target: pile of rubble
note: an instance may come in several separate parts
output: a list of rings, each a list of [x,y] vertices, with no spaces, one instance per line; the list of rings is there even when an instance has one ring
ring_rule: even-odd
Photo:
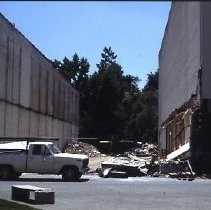
[[[73,143],[68,145],[68,146],[65,150],[65,152],[75,154],[85,154],[89,157],[98,157],[102,155],[97,149],[97,148],[90,144],[82,142],[76,142],[78,143]]]
[[[128,153],[139,157],[150,156],[154,155],[156,156],[160,156],[160,154],[158,150],[158,145],[154,144],[147,143],[137,142],[137,146],[133,148],[128,152],[126,152],[126,154]]]
[[[118,155],[114,157],[107,161],[102,162],[101,167],[97,168],[98,175],[105,178],[112,177],[120,177],[122,178],[134,176],[151,176],[156,177],[160,176],[176,178],[184,178],[193,179],[195,174],[192,170],[191,166],[188,159],[169,158],[169,160],[162,158],[158,150],[158,146],[154,144],[143,143],[138,143],[140,145],[134,148],[130,151],[126,152],[122,155]]]
[[[167,177],[182,179],[186,179],[188,178],[190,180],[194,179],[195,175],[190,164],[189,160],[186,160],[179,159],[175,160],[167,161],[164,160],[160,161],[160,172],[161,176],[163,174],[169,176]]]

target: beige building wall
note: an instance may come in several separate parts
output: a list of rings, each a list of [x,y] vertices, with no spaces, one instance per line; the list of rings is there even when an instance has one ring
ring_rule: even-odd
[[[68,140],[71,141],[74,136],[74,138],[78,136],[79,116],[79,93],[69,85],[62,75],[53,68],[49,60],[28,40],[0,13],[0,97],[0,136],[43,137],[60,137],[59,147],[62,148],[66,145]]]
[[[162,43],[159,55],[159,97],[158,116],[159,120],[158,124],[159,132],[159,143],[162,149],[166,149],[166,128],[162,128],[164,123],[175,110],[179,109],[195,95],[199,89],[199,72],[201,69],[201,36],[200,30],[201,24],[200,2],[173,2],[171,8]]]

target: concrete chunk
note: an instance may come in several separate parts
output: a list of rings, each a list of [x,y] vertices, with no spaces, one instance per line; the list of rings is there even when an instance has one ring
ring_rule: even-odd
[[[55,194],[53,190],[49,188],[42,188],[30,185],[13,185],[12,188],[12,200],[22,201],[24,202],[36,204],[54,204],[55,202]]]

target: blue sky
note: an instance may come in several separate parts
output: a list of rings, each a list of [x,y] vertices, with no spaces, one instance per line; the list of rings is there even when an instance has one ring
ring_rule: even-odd
[[[44,55],[50,59],[55,59],[62,60],[65,56],[71,59],[75,51],[81,57],[87,58],[90,64],[90,74],[97,70],[96,64],[100,62],[102,50],[106,46],[111,47],[117,56],[117,61],[122,67],[125,74],[130,74],[134,76],[138,76],[141,80],[138,87],[142,88],[146,84],[147,74],[158,69],[158,56],[171,4],[170,2],[154,1],[150,2],[136,1],[129,2],[119,1],[110,2],[104,1],[51,1],[26,2],[24,1],[6,1],[4,2],[0,1],[0,12],[22,32]]]

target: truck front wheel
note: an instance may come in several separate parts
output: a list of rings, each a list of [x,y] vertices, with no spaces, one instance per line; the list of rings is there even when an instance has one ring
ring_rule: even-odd
[[[73,181],[78,179],[79,177],[79,173],[77,168],[71,167],[65,167],[67,168],[63,169],[62,173],[62,177],[64,180]]]
[[[10,179],[12,176],[12,168],[8,166],[0,166],[0,179],[7,180],[5,179]]]

